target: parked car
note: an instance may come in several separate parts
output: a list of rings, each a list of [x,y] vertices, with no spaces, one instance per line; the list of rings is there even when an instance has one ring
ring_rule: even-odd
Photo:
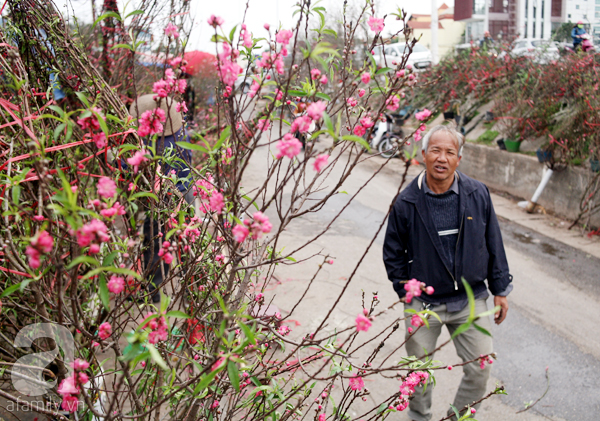
[[[385,58],[382,53],[382,46],[375,47],[374,52],[374,58],[378,67],[386,67],[386,62],[388,67],[392,67],[392,61],[399,62],[401,61],[404,54],[408,54],[408,49],[406,43],[397,43],[384,46]],[[413,66],[416,71],[422,71],[428,68],[432,65],[432,55],[430,50],[422,45],[418,43],[414,45],[412,52],[409,57],[407,63]]]
[[[560,56],[558,46],[554,41],[537,39],[520,39],[515,42],[515,45],[511,52],[512,55],[517,56],[525,56],[539,63],[546,64],[553,60],[558,60]]]

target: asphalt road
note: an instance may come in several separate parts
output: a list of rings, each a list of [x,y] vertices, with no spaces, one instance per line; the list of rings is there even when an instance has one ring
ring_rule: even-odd
[[[569,420],[588,421],[600,419],[600,336],[597,323],[600,319],[600,260],[509,221],[500,220],[515,289],[509,296],[510,308],[506,322],[492,328],[498,360],[494,363],[489,388],[493,389],[495,383],[506,385],[508,396],[496,396],[485,402],[478,414],[478,420]],[[292,317],[297,323],[293,328],[300,337],[318,325],[335,297],[342,289],[352,270],[384,218],[398,186],[400,164],[398,160],[389,168],[376,176],[372,183],[357,196],[327,233],[296,257],[306,257],[311,253],[331,254],[336,262],[322,271],[316,279],[314,286]],[[363,291],[369,296],[377,291],[383,306],[391,305],[397,299],[385,274],[381,257],[383,235],[381,231],[329,321],[328,328],[351,325],[360,310]],[[359,166],[343,187],[348,194],[335,195],[319,213],[308,215],[292,224],[286,231],[286,248],[300,244],[320,232],[383,161],[377,157]],[[286,315],[303,291],[322,258],[318,258],[296,265],[277,269],[278,284],[267,289],[267,297],[274,296],[274,302]],[[460,371],[440,372],[434,395],[434,420],[443,417],[460,380]],[[249,188],[260,183],[265,170],[265,156],[257,156],[252,162],[245,185]],[[388,395],[390,382],[368,385],[375,403],[378,396]],[[447,363],[459,362],[451,345],[436,354],[436,358]],[[528,411],[517,414],[526,404],[540,398],[546,389],[545,369],[548,368],[550,388],[544,398]],[[395,314],[384,315],[378,322],[384,325],[402,312],[398,307]],[[417,175],[421,168],[413,167],[410,172],[410,179]],[[400,414],[390,419],[406,420],[406,414]],[[393,350],[395,344],[389,343],[385,347]],[[446,332],[440,338],[440,342],[449,336]],[[330,177],[340,174],[335,169]],[[273,221],[276,216],[268,211]]]

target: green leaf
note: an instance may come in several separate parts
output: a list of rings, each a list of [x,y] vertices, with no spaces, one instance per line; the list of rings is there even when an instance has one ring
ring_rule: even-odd
[[[106,310],[106,311],[110,311],[110,304],[109,293],[105,277],[103,273],[100,277],[99,284],[99,295],[102,302]]]
[[[222,366],[209,373],[206,374],[194,389],[194,394],[197,394],[208,387],[208,386],[219,372],[222,370],[223,366],[222,364]]]
[[[346,135],[342,136],[342,139],[359,143],[362,146],[368,150],[370,147],[369,145],[364,138],[354,135],[350,134],[352,135]]]
[[[176,142],[176,145],[181,148],[184,149],[199,151],[205,153],[210,153],[207,149],[200,145],[188,142]]]
[[[181,311],[175,310],[173,310],[168,312],[164,315],[167,317],[171,317],[188,319],[191,317],[185,313]]]
[[[65,126],[66,126],[65,123],[62,123],[55,128],[54,133],[54,140],[57,140],[60,135],[64,130]]]
[[[59,107],[55,105],[52,105],[48,106],[48,108],[54,111],[59,115],[62,117],[64,116],[64,111]]]
[[[294,90],[288,90],[287,93],[288,95],[293,96],[305,96],[308,94],[304,91]]]
[[[368,52],[367,50],[366,55],[369,59],[373,67],[377,67],[374,57],[369,50]]]
[[[391,71],[393,71],[393,69],[388,67],[386,67],[378,70],[375,74],[376,75],[378,75],[390,72]]]
[[[487,336],[492,336],[490,332],[484,328],[480,326],[475,323],[473,323],[473,325],[475,328],[476,329]]]
[[[319,92],[314,95],[318,98],[323,99],[327,101],[331,101],[331,100],[330,96],[324,93],[320,92]]]
[[[139,192],[141,193],[137,193],[131,196],[132,199],[136,199],[142,197],[148,197],[152,198],[156,201],[158,202],[158,198],[157,197],[154,193],[148,192]]]
[[[87,273],[82,279],[83,280],[90,278],[99,274],[103,272],[109,272],[131,276],[139,280],[140,275],[132,270],[124,268],[120,268],[112,266],[102,267],[93,270]]]
[[[71,261],[71,262],[67,267],[67,269],[71,269],[76,266],[83,263],[87,263],[96,267],[100,266],[100,264],[96,259],[86,255],[81,255],[83,256],[79,256]]]
[[[333,124],[328,114],[329,113],[324,112],[323,115],[323,119],[328,130],[329,130],[330,134],[335,135],[334,128]]]
[[[6,288],[0,296],[0,298],[2,298],[8,296],[20,288],[21,283],[16,284],[9,286],[11,287]]]
[[[144,13],[144,11],[139,9],[134,11],[133,11],[126,15],[125,18],[126,19],[130,17],[131,16],[139,15]]]
[[[460,418],[460,414],[459,413],[455,406],[454,407],[451,403],[450,406],[457,418],[457,419]]]
[[[489,310],[486,311],[477,315],[478,320],[479,319],[490,315],[496,314],[499,311],[501,310],[501,306],[495,306],[493,309]]]
[[[469,329],[472,323],[473,323],[472,320],[470,320],[466,322],[458,327],[454,332],[451,337],[451,339],[453,339],[457,336]]]
[[[240,327],[243,332],[245,336],[252,344],[256,344],[255,336],[250,327],[245,324],[241,322],[238,322],[238,326]]]
[[[108,12],[104,14],[97,18],[92,27],[92,31],[98,23],[103,20],[109,17],[111,17],[115,18],[120,21],[122,21],[120,15],[114,12]]]
[[[165,370],[169,370],[169,368],[160,354],[156,348],[151,344],[149,343],[145,345],[147,348],[152,358],[156,363],[158,366]]]
[[[102,266],[111,266],[119,253],[120,252],[114,251],[105,256],[102,263]]]
[[[256,203],[252,201],[252,200],[249,196],[245,195],[243,195],[242,198],[246,200],[252,204],[256,209],[257,211],[260,210],[260,209]]]
[[[326,34],[333,36],[334,36],[337,40],[338,36],[337,32],[332,29],[325,29],[322,31],[325,35]]]
[[[230,361],[229,361],[227,365],[227,369],[230,381],[237,392],[241,391],[240,390],[240,384],[239,373],[236,362]]]
[[[230,136],[231,130],[231,126],[227,126],[221,133],[219,139],[212,149],[212,152],[216,152],[221,146]]]
[[[134,49],[131,45],[127,44],[116,44],[118,45],[114,45],[111,49],[111,51],[118,48],[123,48],[127,49],[131,51],[134,51]]]
[[[76,92],[75,94],[84,105],[89,108],[90,106],[89,100],[87,98],[82,92]]]
[[[108,139],[109,133],[108,127],[103,117],[98,112],[94,111],[92,111],[93,113],[96,117],[101,128],[101,129]]]
[[[229,35],[229,39],[233,45],[233,40],[237,26],[236,24],[231,30]]]
[[[14,204],[17,205],[18,205],[20,200],[21,189],[18,185],[14,185],[12,189],[12,199]]]
[[[434,312],[430,310],[425,310],[420,313],[432,315],[440,321],[440,323],[442,323],[441,318]]]
[[[469,319],[472,320],[475,318],[475,300],[473,292],[471,287],[465,279],[464,276],[461,280],[466,291],[468,299],[470,310]]]

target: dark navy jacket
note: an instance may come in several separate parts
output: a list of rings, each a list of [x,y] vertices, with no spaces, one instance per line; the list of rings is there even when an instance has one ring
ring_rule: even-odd
[[[415,278],[429,286],[433,286],[436,292],[427,298],[440,302],[458,301],[466,295],[461,280],[463,276],[472,287],[475,294],[484,291],[486,287],[484,282],[487,278],[489,288],[492,294],[503,293],[512,280],[508,266],[499,226],[488,189],[484,184],[457,171],[459,190],[459,221],[460,225],[455,257],[455,270],[452,274],[442,260],[442,244],[427,206],[423,186],[425,173],[414,179],[396,198],[388,223],[383,250],[383,257],[388,276],[400,298],[405,295],[404,284],[400,282]]]

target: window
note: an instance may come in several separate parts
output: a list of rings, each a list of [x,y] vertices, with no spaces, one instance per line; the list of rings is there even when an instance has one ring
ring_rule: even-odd
[[[385,52],[386,56],[390,56],[397,57],[398,55],[398,53],[396,49],[392,47],[387,47],[386,49],[385,47]]]
[[[579,10],[579,5],[576,5],[576,10]]]
[[[571,14],[568,14],[568,18],[570,19],[571,18]]]
[[[541,5],[541,17],[543,20],[544,16],[544,8],[545,10],[544,0],[542,0]],[[543,34],[543,31],[542,32]]]
[[[534,21],[532,33],[532,38],[535,38],[536,36],[536,28],[535,21]]]
[[[525,0],[525,16],[524,16],[527,20],[528,16],[528,0]]]
[[[476,14],[481,15],[485,14],[485,0],[473,0],[473,14]]]

